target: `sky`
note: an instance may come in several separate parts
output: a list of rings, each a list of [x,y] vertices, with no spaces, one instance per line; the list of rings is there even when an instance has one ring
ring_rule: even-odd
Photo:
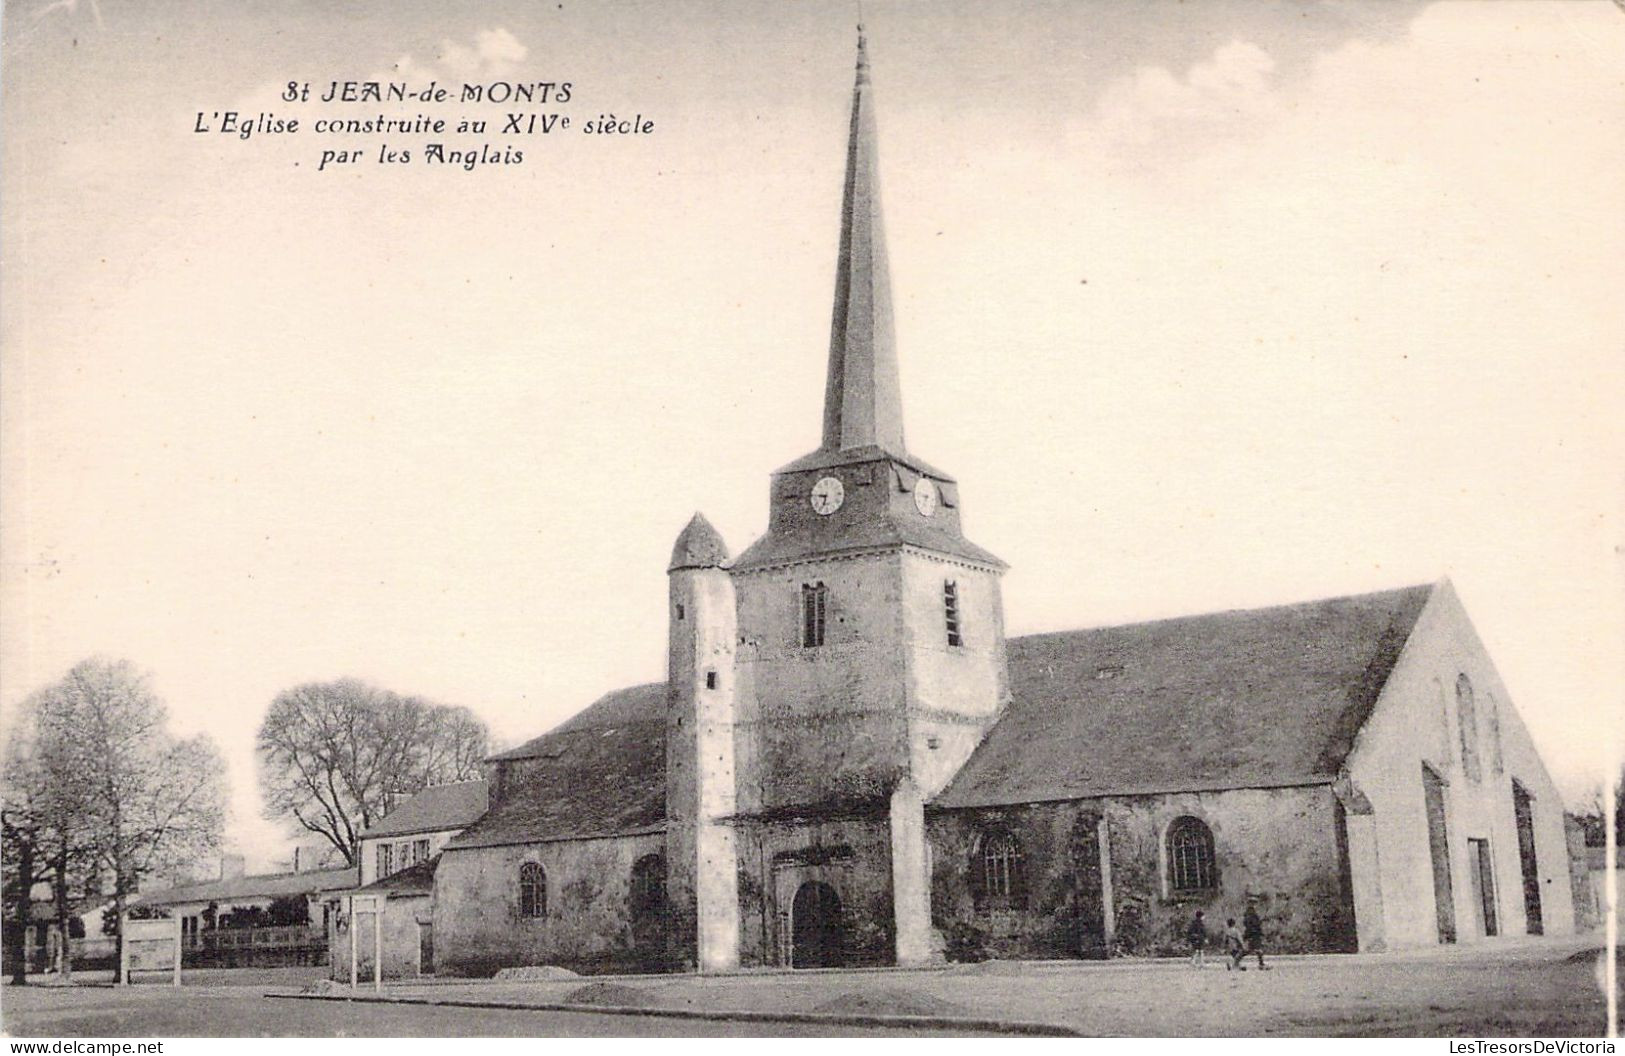
[[[149,670],[179,733],[208,732],[230,768],[233,846],[261,868],[287,853],[287,831],[260,814],[252,739],[265,707],[283,688],[347,675],[476,710],[505,745],[531,738],[615,687],[664,677],[666,556],[692,512],[703,509],[737,553],[765,528],[770,471],[818,445],[855,22],[851,3],[248,3],[13,0],[3,8],[3,180],[0,184],[0,723],[24,696],[92,653],[127,657]],[[1621,560],[1625,206],[1625,11],[1611,3],[889,3],[865,3],[909,449],[959,478],[967,535],[1011,563],[1003,595],[1011,635],[1282,603],[1451,577],[1565,797],[1582,801],[1621,747],[1625,577]],[[228,136],[194,131],[200,112],[359,117],[381,110],[283,102],[288,81],[571,81],[571,121],[642,115],[648,135],[531,137],[522,163],[477,168],[377,163],[379,140],[419,149],[425,137]],[[322,147],[365,146],[364,161],[316,171]],[[447,146],[515,145],[492,131]]]

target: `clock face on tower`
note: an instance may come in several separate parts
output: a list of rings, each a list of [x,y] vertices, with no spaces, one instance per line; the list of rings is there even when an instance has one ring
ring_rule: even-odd
[[[811,491],[809,499],[814,510],[819,515],[827,516],[837,511],[844,501],[844,486],[838,478],[831,476],[826,476],[817,481]]]
[[[928,478],[921,477],[917,482],[913,490],[914,503],[921,514],[928,517],[933,515],[937,507],[939,499],[938,491],[934,482]]]

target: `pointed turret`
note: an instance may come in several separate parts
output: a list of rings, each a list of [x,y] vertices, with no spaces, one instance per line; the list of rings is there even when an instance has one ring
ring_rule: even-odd
[[[821,450],[837,451],[874,446],[897,456],[905,453],[899,378],[879,188],[875,122],[864,35],[860,25],[854,91],[850,121]]]
[[[729,557],[726,545],[720,534],[701,513],[696,512],[676,540],[668,567],[668,572],[684,569],[721,567],[727,564]]]

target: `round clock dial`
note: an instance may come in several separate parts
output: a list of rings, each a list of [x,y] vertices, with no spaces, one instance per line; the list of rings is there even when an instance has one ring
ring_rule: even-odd
[[[935,483],[928,478],[921,477],[917,482],[913,490],[914,503],[921,514],[928,517],[933,515],[939,503],[939,494]]]
[[[817,514],[826,516],[838,510],[844,501],[844,486],[838,478],[831,476],[826,476],[817,481],[809,496],[812,507]]]

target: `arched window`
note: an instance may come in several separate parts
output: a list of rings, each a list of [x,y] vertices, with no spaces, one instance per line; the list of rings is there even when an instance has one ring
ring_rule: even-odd
[[[977,901],[995,900],[1002,904],[1020,905],[1024,898],[1025,889],[1023,855],[1019,844],[1013,835],[1003,829],[992,829],[983,833],[977,844],[971,863],[972,889]]]
[[[1212,890],[1218,888],[1218,873],[1212,833],[1207,824],[1194,817],[1186,816],[1177,819],[1169,828],[1167,838],[1170,889],[1176,892],[1191,892]]]
[[[665,858],[656,852],[637,859],[632,868],[630,900],[634,917],[659,917],[665,913],[667,868]]]
[[[1477,781],[1481,779],[1481,771],[1479,753],[1479,734],[1476,717],[1475,696],[1471,682],[1466,674],[1460,674],[1456,683],[1458,721],[1463,771],[1470,780]]]
[[[547,909],[547,893],[545,872],[540,864],[533,862],[526,862],[521,867],[519,873],[519,888],[520,916],[527,918],[538,918],[545,917]]]

